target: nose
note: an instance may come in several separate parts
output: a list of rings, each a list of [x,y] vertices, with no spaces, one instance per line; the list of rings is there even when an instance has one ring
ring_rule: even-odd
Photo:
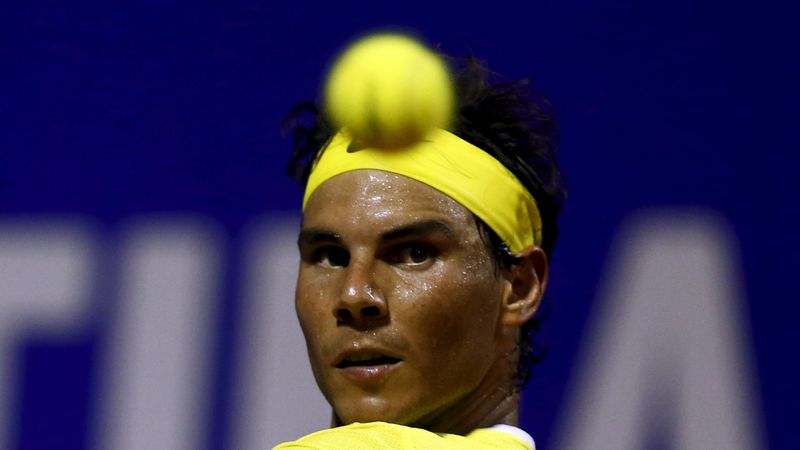
[[[339,324],[361,328],[369,328],[385,323],[388,318],[388,307],[381,291],[376,286],[373,268],[369,265],[351,260],[347,268],[347,272],[338,303],[335,305],[333,313]]]

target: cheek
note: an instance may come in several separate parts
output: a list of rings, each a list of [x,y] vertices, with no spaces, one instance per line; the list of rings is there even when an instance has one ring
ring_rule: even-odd
[[[451,270],[441,267],[429,272],[426,276],[403,280],[395,291],[395,305],[403,305],[390,310],[397,320],[413,326],[408,330],[418,342],[418,348],[426,352],[420,356],[440,365],[444,360],[461,365],[465,364],[465,360],[474,361],[494,349],[494,336],[499,313],[499,299],[496,281],[492,270],[479,262],[472,265],[465,265]]]
[[[295,309],[310,352],[313,359],[312,350],[316,348],[320,335],[325,329],[325,324],[333,321],[330,302],[331,294],[331,281],[329,276],[321,276],[301,267],[295,293]]]

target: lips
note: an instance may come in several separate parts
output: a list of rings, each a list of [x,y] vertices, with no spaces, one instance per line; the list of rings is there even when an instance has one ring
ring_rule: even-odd
[[[353,348],[344,352],[337,357],[333,365],[336,373],[363,389],[370,390],[377,390],[382,388],[390,377],[403,365],[403,360],[394,354],[378,349]]]
[[[369,350],[364,349],[345,352],[338,357],[334,366],[335,368],[363,367],[387,365],[395,364],[401,361],[401,359],[377,350]]]

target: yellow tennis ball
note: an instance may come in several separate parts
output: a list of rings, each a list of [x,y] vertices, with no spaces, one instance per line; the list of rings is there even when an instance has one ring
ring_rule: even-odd
[[[400,34],[378,34],[361,39],[347,48],[334,64],[328,76],[324,92],[325,109],[334,124],[349,131],[354,139],[366,145],[387,148],[403,147],[417,141],[434,128],[447,128],[452,118],[454,106],[454,88],[448,68],[439,56],[415,39]]]

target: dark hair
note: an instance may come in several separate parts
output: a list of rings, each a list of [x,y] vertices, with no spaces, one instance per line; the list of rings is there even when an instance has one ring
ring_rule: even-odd
[[[535,198],[542,220],[542,247],[550,260],[558,237],[557,219],[566,196],[566,186],[557,162],[558,130],[553,106],[546,98],[533,90],[529,79],[508,80],[489,70],[475,58],[459,58],[445,57],[453,68],[458,102],[457,113],[450,131],[485,151],[499,161],[515,175]],[[307,181],[313,161],[335,130],[315,103],[307,102],[291,110],[284,121],[284,133],[292,133],[294,149],[288,164],[288,173],[304,185]],[[546,303],[537,316],[522,327],[518,349],[517,386],[520,390],[528,381],[531,365],[541,360],[547,349],[534,347],[532,334],[538,330],[549,309]],[[519,263],[497,234],[476,217],[476,221],[485,239],[489,253],[502,268]]]

